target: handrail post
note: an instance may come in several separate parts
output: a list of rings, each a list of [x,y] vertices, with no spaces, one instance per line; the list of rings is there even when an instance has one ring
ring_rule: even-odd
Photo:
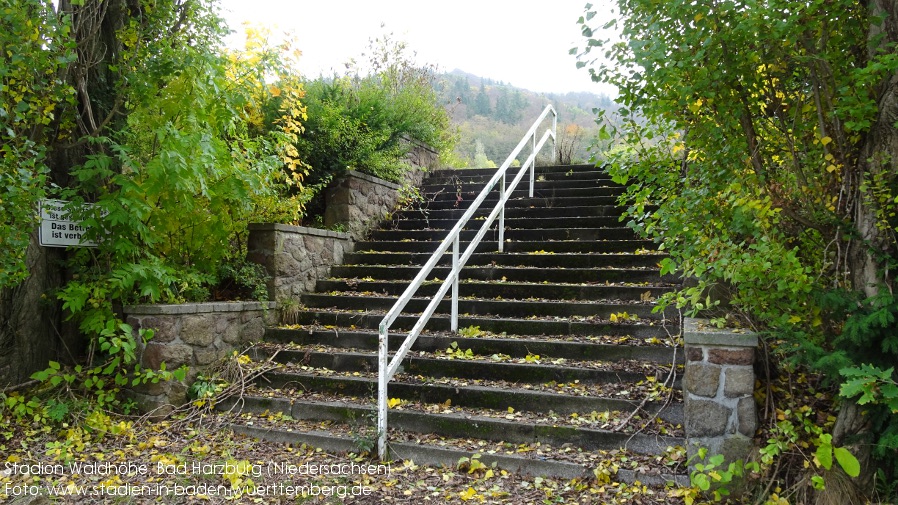
[[[552,153],[552,157],[553,163],[557,161],[556,158],[557,152],[556,154],[557,142],[557,113],[553,112],[553,116],[552,139],[552,146],[553,144]]]
[[[456,235],[453,242],[452,263],[452,272],[453,278],[452,291],[451,324],[450,324],[452,333],[458,331],[458,309],[459,287],[460,268],[459,267],[459,251],[460,245],[459,234]]]
[[[500,183],[500,192],[499,196],[501,208],[500,209],[498,231],[498,252],[504,252],[504,242],[505,220],[505,211],[506,179],[505,173],[503,172]]]
[[[387,389],[388,379],[387,375],[388,363],[388,330],[382,322],[379,328],[379,361],[377,411],[377,422],[378,454],[381,461],[386,461],[387,455],[387,426],[388,396]]]
[[[535,130],[532,134],[532,148],[533,160],[530,167],[530,174],[529,197],[533,198],[534,194],[535,178],[536,152],[536,135]]]

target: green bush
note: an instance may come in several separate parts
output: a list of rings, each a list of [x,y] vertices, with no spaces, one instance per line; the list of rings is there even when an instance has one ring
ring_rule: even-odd
[[[432,67],[416,65],[403,43],[385,37],[371,42],[368,69],[351,68],[349,75],[307,82],[305,101],[308,113],[305,132],[296,143],[300,158],[311,167],[309,182],[314,183],[352,169],[399,183],[408,166],[403,160],[410,147],[406,137],[425,143],[440,151],[451,151],[454,138],[451,133],[448,113],[441,105],[433,86],[434,72]]]

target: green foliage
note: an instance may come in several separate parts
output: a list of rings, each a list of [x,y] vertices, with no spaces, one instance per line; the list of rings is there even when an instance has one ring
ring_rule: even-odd
[[[475,356],[471,348],[465,350],[460,347],[456,341],[452,341],[450,345],[444,352],[447,359],[473,359]]]
[[[573,51],[595,80],[615,85],[620,89],[618,119],[603,126],[604,158],[615,181],[627,185],[625,200],[633,229],[657,241],[669,255],[661,270],[698,279],[698,285],[662,299],[695,313],[728,301],[727,309],[741,314],[756,329],[769,330],[785,341],[779,349],[837,378],[839,369],[862,374],[849,376],[874,385],[882,376],[860,366],[871,362],[880,373],[896,360],[895,301],[890,293],[895,262],[898,174],[889,141],[896,125],[879,122],[883,85],[898,73],[894,36],[870,29],[881,22],[874,9],[853,0],[799,5],[788,2],[667,3],[662,10],[656,0],[618,0],[614,19],[602,27],[594,27],[596,12],[590,5],[580,21],[586,45]],[[894,448],[895,415],[881,398],[868,404],[881,457]],[[785,432],[765,454],[780,457],[792,438]],[[602,34],[613,29],[621,33],[620,41]]]
[[[620,28],[625,42],[614,42],[597,37],[600,31],[589,26],[594,10],[581,19],[588,46],[580,53],[580,66],[589,66],[594,79],[619,86],[621,126],[605,128],[604,137],[620,141],[628,148],[606,153],[610,170],[618,182],[629,184],[627,199],[636,230],[659,240],[672,256],[666,267],[698,278],[704,283],[697,291],[716,283],[732,288],[733,305],[751,315],[761,326],[812,325],[818,309],[807,303],[808,295],[821,277],[837,285],[845,282],[846,257],[830,253],[836,242],[850,242],[851,203],[839,198],[844,191],[843,183],[860,156],[855,147],[876,114],[874,83],[898,70],[893,54],[881,54],[867,60],[856,51],[866,52],[868,17],[854,1],[792,9],[782,2],[741,4],[728,1],[712,9],[703,5],[677,4],[659,11],[652,0],[623,0],[618,3],[620,18],[605,26]],[[890,187],[895,175],[883,177],[882,188]],[[592,54],[592,50],[604,51],[604,63]],[[679,303],[697,299],[689,292]],[[784,19],[771,25],[769,19]]]
[[[384,179],[399,182],[406,167],[403,158],[410,146],[403,138],[408,137],[429,145],[438,151],[451,150],[453,140],[449,126],[448,113],[440,104],[433,86],[433,68],[416,64],[405,43],[395,41],[388,35],[370,42],[367,67],[352,66],[347,76],[313,81],[306,84],[308,115],[305,133],[296,144],[303,160],[313,168],[313,180],[336,175],[348,169],[358,170]]]
[[[585,163],[590,157],[588,150],[589,141],[597,135],[598,129],[593,111],[596,106],[616,107],[607,96],[584,92],[575,92],[563,94],[539,93],[521,89],[506,83],[499,83],[465,74],[460,75],[453,73],[441,75],[435,84],[441,102],[448,105],[453,124],[458,126],[458,139],[451,157],[445,157],[446,151],[441,152],[441,158],[447,166],[479,168],[488,167],[490,163],[501,163],[515,147],[532,122],[541,112],[547,103],[553,104],[566,125],[558,124],[559,163]]]
[[[200,402],[203,406],[208,401],[213,399],[227,387],[227,383],[220,379],[199,375],[188,390],[188,397],[195,401],[195,405]]]
[[[258,300],[262,301],[267,300],[268,296],[267,282],[270,278],[262,265],[243,260],[237,260],[222,264],[218,272],[216,287],[223,291],[222,296],[214,296],[215,299],[227,299],[231,300],[242,299]]]
[[[858,293],[842,290],[831,290],[818,298],[822,316],[816,333],[798,330],[783,333],[792,343],[791,349],[806,362],[811,363],[833,382],[842,381],[840,393],[844,398],[854,399],[865,408],[874,429],[875,454],[881,457],[898,448],[898,390],[895,386],[894,364],[898,357],[898,299],[886,292],[864,300]]]
[[[0,44],[3,53],[0,65],[0,171],[0,242],[0,288],[14,286],[26,277],[25,255],[32,231],[37,223],[37,201],[46,196],[46,177],[49,171],[46,165],[47,143],[60,119],[57,115],[56,107],[73,105],[74,90],[59,79],[48,78],[59,74],[72,62],[74,46],[68,38],[69,27],[55,16],[50,2],[34,2],[0,8]]]
[[[303,129],[302,86],[295,74],[288,74],[282,47],[274,51],[256,37],[244,53],[228,54],[217,46],[226,29],[204,1],[173,7],[165,2],[148,4],[133,18],[142,1],[123,9],[98,9],[89,2],[61,6],[72,11],[56,14],[48,3],[25,2],[23,9],[2,9],[4,61],[2,68],[2,184],[10,190],[0,198],[0,241],[17,253],[0,259],[0,288],[24,279],[22,260],[35,219],[35,200],[47,194],[70,201],[69,214],[88,228],[86,239],[98,242],[97,248],[81,248],[67,252],[68,283],[56,293],[67,316],[76,322],[87,343],[86,361],[69,370],[55,362],[32,376],[50,386],[85,395],[99,408],[121,406],[119,394],[123,387],[183,377],[184,371],[145,371],[136,364],[138,342],[152,337],[152,331],[135,331],[119,317],[121,304],[204,300],[223,284],[257,299],[265,298],[264,271],[244,264],[246,225],[259,212],[296,221],[301,216],[304,167],[292,144]],[[58,420],[66,416],[66,403],[51,398],[45,405],[31,397],[10,407],[17,416],[34,415]],[[83,68],[100,68],[102,72],[77,73]],[[80,95],[65,76],[79,82]],[[44,163],[58,159],[59,166],[50,169]],[[102,54],[91,54],[88,49],[103,46]]]
[[[852,477],[858,477],[860,473],[860,464],[856,457],[849,451],[843,447],[833,447],[832,442],[832,436],[828,434],[822,434],[819,440],[819,444],[815,454],[820,466],[827,470],[832,469],[833,457],[846,474]],[[818,482],[822,483],[822,477]]]
[[[298,140],[297,147],[302,156],[314,169],[313,178],[338,175],[349,169],[361,171],[389,180],[399,181],[402,171],[399,163],[405,152],[398,137],[394,138],[385,109],[386,103],[377,101],[375,93],[377,89],[368,81],[363,90],[355,90],[347,78],[336,78],[332,81],[318,80],[307,84],[307,104],[310,116],[307,126],[307,133]]]
[[[887,457],[889,453],[898,450],[898,397],[898,381],[893,367],[884,370],[867,364],[857,367],[852,367],[839,370],[845,380],[841,387],[840,394],[846,398],[855,398],[858,404],[867,406],[871,421],[878,436],[875,451],[878,456]]]
[[[691,489],[687,488],[677,494],[683,497],[686,504],[691,505],[702,494],[707,494],[715,502],[720,502],[731,494],[730,486],[738,484],[739,480],[744,477],[746,471],[758,471],[759,466],[756,462],[745,463],[741,460],[730,463],[724,467],[724,456],[719,454],[708,457],[706,448],[701,448],[693,457],[705,463],[695,463],[694,469],[690,474]]]
[[[484,331],[481,330],[479,326],[472,325],[458,330],[459,336],[470,338],[475,338],[484,335]]]

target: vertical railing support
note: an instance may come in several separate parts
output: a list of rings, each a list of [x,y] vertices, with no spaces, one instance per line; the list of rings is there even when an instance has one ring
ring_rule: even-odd
[[[556,157],[557,141],[555,135],[552,138],[552,158],[553,162],[557,162]],[[557,115],[553,115],[553,121],[552,132],[557,132]]]
[[[499,194],[500,204],[500,212],[498,220],[499,221],[498,228],[498,252],[504,252],[504,237],[505,225],[506,181],[506,176],[503,172],[500,182],[500,190]]]
[[[458,331],[458,310],[459,288],[460,267],[459,260],[460,239],[457,233],[453,241],[452,262],[452,274],[453,278],[452,282],[451,323],[450,325],[452,333]]]
[[[536,153],[537,155],[536,146],[536,137],[535,132],[532,138],[532,158],[533,160],[530,166],[529,189],[529,197],[533,199],[534,193],[535,179],[535,175]]]
[[[388,372],[388,338],[389,332],[385,324],[382,322],[379,327],[379,335],[378,339],[379,355],[378,390],[377,405],[377,430],[378,452],[381,461],[386,461],[387,457],[387,425],[388,397],[387,386],[389,381]]]

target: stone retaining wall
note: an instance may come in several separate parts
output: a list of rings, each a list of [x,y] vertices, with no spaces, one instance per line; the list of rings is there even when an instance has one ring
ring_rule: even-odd
[[[353,251],[353,243],[349,234],[305,227],[277,224],[249,224],[249,231],[247,259],[264,266],[270,278],[268,284],[269,299],[278,300],[297,298],[301,293],[314,291],[316,280],[327,278],[332,265],[342,263],[344,253]]]
[[[325,209],[324,221],[326,228],[343,227],[353,240],[363,240],[371,230],[375,228],[396,209],[401,185],[358,172],[349,170],[327,188],[325,195]],[[408,183],[414,185],[420,184],[424,172],[411,170],[408,174]]]
[[[409,143],[411,147],[406,157],[406,161],[412,166],[420,169],[429,170],[437,168],[439,157],[439,153],[429,146],[418,141],[405,136],[403,140]]]
[[[708,455],[723,454],[727,462],[745,459],[752,447],[752,440],[758,425],[756,404],[753,396],[755,381],[755,375],[753,367],[758,339],[756,334],[735,330],[719,329],[709,326],[705,320],[687,318],[684,323],[684,332],[686,364],[683,386],[685,401],[685,428],[690,459],[702,447],[708,448]],[[692,460],[693,464],[702,461]]]
[[[126,321],[135,329],[154,329],[154,336],[150,341],[139,346],[138,353],[139,362],[143,368],[158,370],[164,361],[167,370],[174,370],[184,365],[189,367],[186,384],[174,381],[156,384],[148,384],[133,391],[132,395],[143,411],[151,411],[157,408],[169,409],[186,401],[186,385],[191,383],[205,368],[235,351],[241,351],[251,343],[261,341],[266,327],[276,322],[275,302],[212,302],[169,305],[138,305],[125,307]]]

